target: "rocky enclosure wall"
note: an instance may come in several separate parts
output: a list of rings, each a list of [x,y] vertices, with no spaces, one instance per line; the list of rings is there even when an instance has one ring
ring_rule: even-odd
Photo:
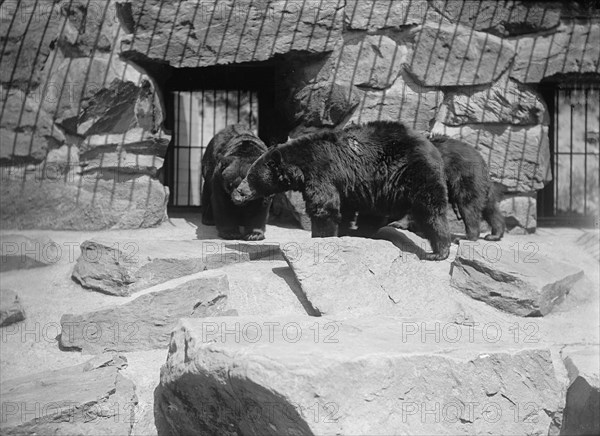
[[[172,133],[165,122],[165,83],[180,69],[234,64],[271,64],[276,71],[274,111],[281,115],[283,128],[292,136],[318,128],[375,120],[400,120],[421,131],[446,133],[474,145],[488,162],[495,181],[502,184],[507,194],[502,205],[511,225],[524,232],[535,228],[536,194],[551,178],[548,136],[549,112],[536,87],[542,81],[571,73],[600,74],[600,23],[595,19],[573,19],[565,13],[563,2],[379,0],[168,1],[156,0],[80,0],[15,2],[3,1],[0,27],[2,104],[0,116],[2,185],[0,189],[2,228],[98,229],[148,227],[165,219],[168,191],[157,178]]]

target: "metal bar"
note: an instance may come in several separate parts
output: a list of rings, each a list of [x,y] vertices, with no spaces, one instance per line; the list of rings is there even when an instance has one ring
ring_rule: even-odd
[[[201,91],[201,97],[200,112],[202,115],[200,122],[200,143],[201,147],[200,154],[200,205],[202,208],[202,197],[203,185],[204,181],[202,175],[202,164],[203,156],[205,148],[204,139],[204,112],[205,114],[204,107],[204,88]]]
[[[555,112],[554,114],[556,130],[555,128],[554,136],[555,152],[557,152],[560,150],[559,137],[559,123],[560,101],[560,90],[555,90]],[[558,211],[558,206],[559,194],[558,190],[559,158],[559,154],[557,153],[555,161],[554,170],[554,195],[553,216],[556,216]]]
[[[587,155],[588,148],[587,141],[587,135],[588,113],[588,89],[584,89],[585,100],[584,123],[584,147],[585,151],[584,156],[584,215],[587,215]]]
[[[192,166],[192,161],[191,157],[192,153],[191,146],[192,148],[193,123],[193,92],[188,92],[189,102],[189,113],[188,115],[189,119],[188,142],[188,172],[187,195],[187,202],[186,206],[190,206],[192,204],[191,197]]]
[[[572,102],[573,96],[570,92],[570,98],[571,102],[570,107],[570,160],[569,183],[569,213],[572,213],[572,205],[573,195],[572,188],[573,182],[572,178],[573,174],[573,122],[574,106]]]
[[[176,96],[176,120],[177,132],[175,145],[174,150],[174,158],[176,165],[174,176],[174,192],[173,205],[179,205],[178,199],[179,189],[179,146],[181,137],[180,132],[181,132],[180,119],[180,103],[181,93],[177,91]]]

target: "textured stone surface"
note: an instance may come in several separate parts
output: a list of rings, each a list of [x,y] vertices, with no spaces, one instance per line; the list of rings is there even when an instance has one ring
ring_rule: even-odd
[[[399,45],[389,37],[382,35],[367,35],[363,38],[355,38],[347,40],[339,52],[335,51],[332,56],[335,60],[335,65],[332,74],[336,81],[373,89],[386,89],[397,79],[403,64],[407,61],[408,50],[406,46]]]
[[[22,163],[39,162],[43,160],[50,149],[59,147],[65,142],[65,136],[54,124],[50,116],[33,97],[28,97],[22,92],[14,89],[2,94],[2,108],[0,132],[0,162],[6,163],[13,162],[18,164]]]
[[[424,0],[399,1],[375,0],[347,0],[344,15],[345,24],[351,29],[360,30],[376,30],[411,25],[422,24],[427,17],[437,23],[441,16],[430,6],[428,1]]]
[[[540,2],[506,1],[502,2],[486,0],[460,0],[450,1],[434,0],[430,2],[431,6],[445,17],[453,22],[459,22],[476,30],[486,31],[501,36],[511,36],[544,31],[557,27],[560,22],[561,10],[561,2]]]
[[[173,334],[166,363],[161,370],[161,383],[157,396],[158,408],[170,432],[183,434],[232,432],[251,435],[306,434],[384,434],[403,433],[426,434],[545,434],[557,431],[554,420],[561,421],[565,379],[555,370],[550,351],[540,344],[516,350],[510,342],[469,342],[467,332],[453,344],[443,341],[423,341],[419,335],[405,335],[403,320],[376,316],[350,320],[291,318],[255,318],[182,320]],[[535,409],[513,414],[514,405],[535,404]],[[318,329],[320,335],[316,340],[313,333]]]
[[[570,384],[567,394],[561,435],[572,435],[576,434],[589,435],[600,433],[600,357],[600,349],[597,345],[575,346],[566,346],[560,352],[567,369]]]
[[[488,166],[492,179],[505,187],[507,191],[527,193],[542,188],[551,178],[548,127],[539,125],[530,127],[526,126],[498,125],[487,124],[481,125],[468,125],[457,127],[449,127],[437,122],[432,129],[432,133],[438,133],[459,139],[475,147],[482,155]]]
[[[409,64],[410,71],[423,86],[457,86],[485,84],[495,81],[509,66],[515,55],[515,49],[512,42],[459,25],[438,24],[431,24],[427,23],[416,30],[414,52]]]
[[[431,123],[435,118],[438,107],[442,103],[443,94],[439,89],[423,87],[418,84],[406,74],[402,74],[391,87],[383,91],[368,90],[363,95],[356,110],[349,122],[361,123],[378,120],[401,121],[414,129],[422,132],[429,131]]]
[[[21,321],[25,319],[25,312],[17,293],[15,291],[8,289],[0,289],[0,326],[9,325]]]
[[[4,84],[9,83],[22,89],[29,87],[34,88],[40,84],[43,73],[43,66],[52,50],[53,42],[62,27],[63,19],[59,9],[51,2],[35,2],[31,3],[15,2],[3,2],[0,20],[0,38],[3,48],[1,54],[2,67],[0,75],[0,81]]]
[[[12,234],[4,234],[0,236],[0,271],[4,272],[19,269],[26,269],[40,267],[54,264],[61,258],[61,248],[53,241],[46,237],[31,238],[20,235]]]
[[[77,260],[72,276],[83,287],[112,295],[125,296],[171,279],[210,269],[218,268],[228,264],[278,256],[280,251],[277,245],[210,241],[162,241],[158,242],[122,241],[85,241],[81,246],[81,255]]]
[[[104,84],[108,85],[117,77],[117,73],[112,67],[108,58],[99,55],[92,58],[84,57],[64,60],[55,66],[48,79],[49,87],[46,91],[42,106],[56,120],[60,122],[78,116],[83,107],[83,103],[103,88]]]
[[[519,38],[516,42],[515,49],[517,55],[510,70],[510,76],[522,83],[536,83],[547,77],[563,73],[600,73],[600,66],[598,61],[600,57],[600,24],[595,22],[587,24],[580,24],[576,21],[571,21],[560,25],[556,32],[549,35],[544,34]]]
[[[342,314],[346,316],[360,314],[379,314],[392,313],[403,316],[426,317],[432,316],[445,321],[454,319],[458,312],[478,310],[468,306],[472,302],[449,287],[448,264],[421,261],[418,256],[421,252],[429,249],[427,242],[413,234],[409,237],[400,230],[385,228],[376,234],[380,240],[346,237],[319,238],[302,243],[284,245],[282,250],[284,257],[290,266],[299,285],[299,298],[310,315]]]
[[[573,265],[568,264],[538,253],[539,248],[534,244],[525,244],[523,250],[508,249],[497,243],[461,241],[451,271],[451,282],[453,286],[472,297],[483,301],[499,309],[521,316],[544,316],[551,312],[554,307],[561,302],[573,287],[584,275],[583,270]]]
[[[69,177],[53,173],[44,175],[34,174],[35,179],[23,181],[5,181],[0,186],[0,200],[3,206],[0,210],[0,225],[2,229],[73,229],[84,230],[118,228],[140,228],[156,226],[166,219],[166,205],[168,198],[168,189],[158,181],[147,176],[131,176],[122,180],[114,176],[108,180],[94,176],[85,176],[65,183],[64,179]]]
[[[159,0],[144,1],[136,0],[131,3],[131,13],[122,12],[122,20],[131,24],[133,34],[129,40],[129,47],[125,40],[121,49],[126,57],[141,54],[147,58],[164,61],[175,67],[201,67],[211,65],[267,60],[277,54],[298,50],[316,53],[330,51],[341,36],[344,4],[341,0],[328,2],[313,0],[301,2],[288,2],[281,0],[265,3],[258,3],[247,0],[231,3],[214,3],[210,2],[192,3],[179,0],[167,4]],[[170,25],[156,27],[157,19]]]
[[[173,288],[145,294],[127,303],[94,312],[77,315],[66,314],[61,317],[61,328],[60,345],[65,348],[80,350],[86,354],[95,354],[111,351],[120,352],[164,348],[168,345],[170,334],[178,319],[182,317],[199,317],[218,316],[224,312],[229,288],[227,276],[194,279]]]
[[[537,225],[537,201],[535,195],[506,195],[500,203],[500,209],[505,218],[508,231],[514,234],[522,234],[534,232]]]
[[[134,413],[137,402],[135,387],[131,381],[120,374],[120,370],[123,366],[123,358],[118,357],[114,359],[106,358],[75,366],[28,375],[20,378],[3,380],[1,388],[3,411],[3,418],[0,423],[0,431],[6,435],[39,434],[72,434],[85,435],[112,434],[129,435],[135,421]]]
[[[455,126],[473,123],[501,123],[517,125],[525,125],[548,124],[549,120],[546,106],[542,98],[537,92],[514,81],[502,79],[487,88],[466,89],[447,93],[437,119],[447,125]]]

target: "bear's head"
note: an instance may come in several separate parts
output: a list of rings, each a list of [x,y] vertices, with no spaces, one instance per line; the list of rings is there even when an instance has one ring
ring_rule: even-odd
[[[251,163],[244,159],[236,157],[227,157],[222,159],[216,172],[220,173],[222,186],[227,193],[231,195],[234,190],[238,187],[250,169]]]
[[[261,156],[253,163],[244,179],[238,187],[232,192],[232,199],[235,204],[242,204],[259,197],[265,197],[290,190],[298,190],[303,181],[303,175],[301,171],[297,166],[290,163],[286,163],[279,148],[275,147],[270,149]]]

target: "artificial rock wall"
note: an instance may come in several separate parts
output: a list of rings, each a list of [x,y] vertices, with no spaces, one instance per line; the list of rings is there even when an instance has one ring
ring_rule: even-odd
[[[25,227],[79,228],[140,227],[156,225],[164,218],[168,191],[157,178],[172,133],[165,122],[165,85],[176,72],[229,64],[270,65],[277,71],[273,82],[276,122],[291,136],[318,129],[380,119],[402,121],[420,131],[444,133],[462,139],[477,148],[488,162],[494,180],[505,188],[502,208],[517,231],[529,231],[535,228],[536,192],[551,180],[548,137],[549,113],[536,87],[542,81],[568,74],[600,74],[600,23],[595,19],[574,19],[562,2],[379,0],[170,1],[153,0],[105,1],[70,0],[58,2],[31,2],[31,6],[14,5],[14,11],[2,4],[2,111],[0,118],[2,141],[0,160],[3,170],[1,227]]]

